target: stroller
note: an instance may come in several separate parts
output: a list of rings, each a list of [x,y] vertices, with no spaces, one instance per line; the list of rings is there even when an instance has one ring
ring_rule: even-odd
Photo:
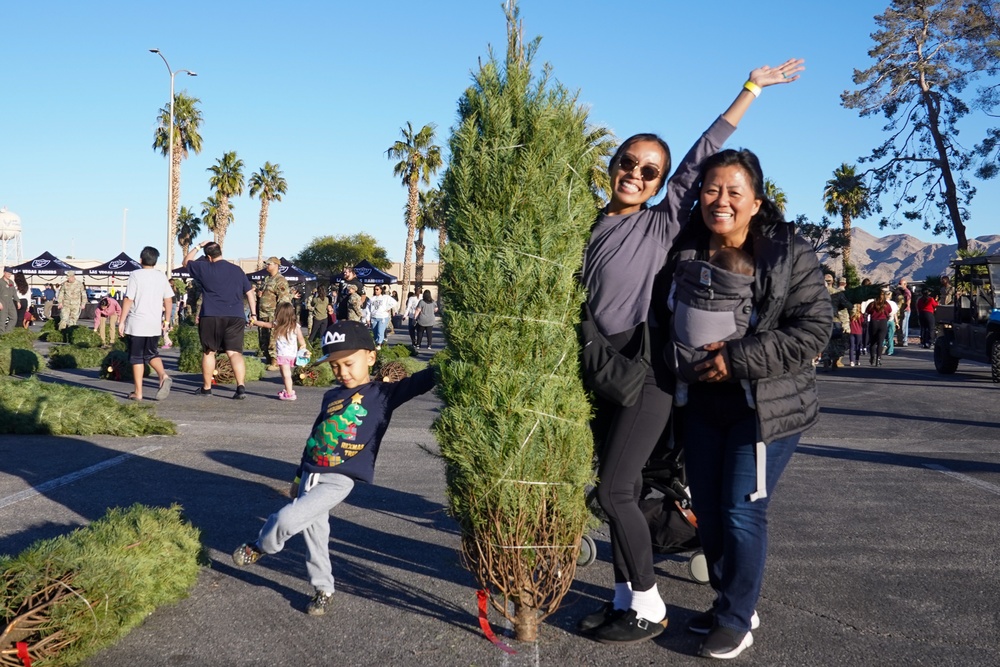
[[[645,466],[642,476],[643,484],[639,504],[649,527],[654,553],[667,554],[690,554],[687,563],[689,576],[694,582],[705,585],[709,583],[707,560],[700,548],[700,541],[697,534],[697,520],[691,508],[691,501],[687,488],[682,449],[671,442],[666,442],[659,446]],[[582,539],[577,565],[585,568],[597,559],[596,544],[590,536],[585,534]],[[595,489],[588,494],[588,504],[597,517],[606,521],[606,517],[598,504]]]

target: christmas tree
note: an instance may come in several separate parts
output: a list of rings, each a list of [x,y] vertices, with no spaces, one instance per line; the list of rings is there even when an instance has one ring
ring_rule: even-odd
[[[444,250],[440,292],[448,347],[440,363],[439,393],[446,405],[434,428],[446,460],[450,509],[462,528],[464,558],[497,609],[513,622],[518,640],[534,641],[539,621],[555,610],[573,580],[581,536],[589,521],[584,489],[592,480],[593,441],[589,426],[591,408],[579,375],[577,326],[584,294],[576,278],[588,233],[596,214],[592,175],[606,153],[608,132],[588,126],[587,112],[565,88],[551,81],[548,66],[536,80],[530,68],[539,40],[524,44],[516,6],[511,2],[506,9],[508,23],[506,59],[500,62],[491,54],[459,102],[459,122],[450,138],[451,162],[445,177],[447,245]]]

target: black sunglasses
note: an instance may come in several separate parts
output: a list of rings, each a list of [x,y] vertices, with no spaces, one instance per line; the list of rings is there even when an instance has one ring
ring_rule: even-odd
[[[652,181],[659,177],[660,173],[659,168],[652,165],[644,165],[638,169],[642,180],[647,182]],[[619,168],[626,173],[631,174],[638,165],[638,161],[626,154],[621,156],[618,161]]]

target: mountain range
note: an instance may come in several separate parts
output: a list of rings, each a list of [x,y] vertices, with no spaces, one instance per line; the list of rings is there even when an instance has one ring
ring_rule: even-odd
[[[946,273],[950,262],[957,257],[957,244],[927,243],[907,234],[895,234],[882,237],[875,237],[857,226],[852,226],[851,259],[861,277],[869,277],[874,283],[896,282],[900,279],[923,281],[927,276],[939,276]],[[987,235],[968,240],[970,250],[983,250],[987,255],[1000,254],[1000,235]],[[840,258],[831,259],[824,251],[819,256],[820,261],[840,275],[842,271],[842,263]]]

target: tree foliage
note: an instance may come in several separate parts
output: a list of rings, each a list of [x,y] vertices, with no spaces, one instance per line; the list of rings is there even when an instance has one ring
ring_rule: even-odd
[[[787,195],[776,183],[769,178],[765,178],[763,184],[764,193],[765,197],[774,203],[780,213],[785,214],[787,207]]]
[[[397,140],[386,152],[389,159],[398,161],[393,168],[394,175],[400,178],[403,186],[407,188],[408,196],[406,210],[407,237],[403,265],[403,275],[401,281],[401,293],[406,294],[409,288],[411,258],[417,227],[417,220],[419,212],[419,183],[430,184],[431,178],[440,169],[443,164],[439,146],[434,144],[435,125],[429,124],[422,127],[418,132],[414,132],[411,122],[407,122],[406,127],[401,129],[403,140]]]
[[[202,219],[198,217],[193,211],[186,207],[181,206],[178,217],[177,226],[177,239],[182,251],[181,256],[183,257],[187,255],[194,240],[201,232]]]
[[[799,233],[808,240],[817,254],[825,252],[832,258],[840,256],[842,249],[847,243],[843,230],[832,228],[833,223],[828,217],[824,216],[819,223],[813,223],[806,215],[798,215],[794,222]]]
[[[997,73],[1000,48],[997,2],[961,0],[892,0],[890,7],[875,19],[880,29],[871,35],[876,45],[867,53],[876,62],[866,70],[854,70],[853,82],[861,88],[841,94],[843,106],[858,110],[862,117],[881,114],[888,120],[883,128],[890,136],[860,162],[872,165],[867,171],[874,196],[893,193],[893,212],[881,220],[880,227],[899,226],[902,220],[923,220],[925,228],[936,234],[954,233],[960,249],[968,247],[965,224],[969,216],[968,206],[976,191],[967,177],[976,153],[958,143],[959,122],[971,109],[963,95],[970,84],[983,74],[991,76]],[[979,101],[987,105],[997,100],[984,91]],[[988,156],[990,148],[980,144],[979,153]],[[987,138],[1000,136],[992,129]],[[981,175],[993,175],[986,168]]]
[[[589,427],[590,406],[579,375],[577,333],[583,292],[574,275],[580,267],[584,244],[595,216],[593,172],[601,157],[592,144],[586,110],[560,85],[550,82],[548,66],[536,80],[530,68],[539,40],[524,44],[514,3],[507,6],[507,51],[502,62],[491,54],[459,101],[459,121],[449,141],[452,158],[444,182],[448,210],[441,290],[448,347],[441,362],[439,392],[446,405],[434,427],[446,462],[449,506],[461,527],[465,561],[490,596],[494,607],[513,622],[518,639],[534,640],[538,622],[557,608],[573,578],[581,536],[589,518],[584,489],[591,480],[592,437]]]
[[[169,238],[175,238],[178,233],[176,229],[180,197],[180,182],[181,162],[188,157],[191,152],[198,154],[202,151],[202,141],[200,130],[203,120],[201,110],[197,107],[201,100],[188,95],[182,91],[174,94],[174,112],[173,141],[174,145],[172,169],[172,197],[169,203]],[[167,105],[160,109],[157,120],[157,127],[154,133],[153,148],[166,157],[170,154],[170,109],[169,100]],[[172,244],[165,257],[168,261],[172,259]]]
[[[269,211],[269,205],[271,201],[280,202],[282,197],[287,191],[287,183],[280,169],[280,165],[267,162],[249,178],[249,196],[260,198],[259,234],[257,269],[263,268],[264,242]]]
[[[313,273],[326,276],[338,273],[346,265],[353,266],[365,259],[382,271],[391,267],[392,263],[385,248],[379,246],[376,238],[366,233],[358,233],[353,235],[332,235],[316,237],[291,260],[295,265]]]
[[[871,197],[870,192],[863,178],[857,174],[855,165],[843,164],[834,171],[833,178],[827,181],[823,194],[825,210],[829,215],[840,215],[843,231],[843,242],[842,251],[845,268],[851,263],[850,248],[852,219],[866,217],[871,211]]]
[[[207,169],[212,175],[209,180],[209,185],[214,189],[217,203],[214,224],[211,228],[215,237],[215,242],[224,247],[224,242],[228,227],[234,220],[231,211],[230,198],[240,196],[244,189],[243,160],[238,158],[235,151],[228,151],[216,163]]]

